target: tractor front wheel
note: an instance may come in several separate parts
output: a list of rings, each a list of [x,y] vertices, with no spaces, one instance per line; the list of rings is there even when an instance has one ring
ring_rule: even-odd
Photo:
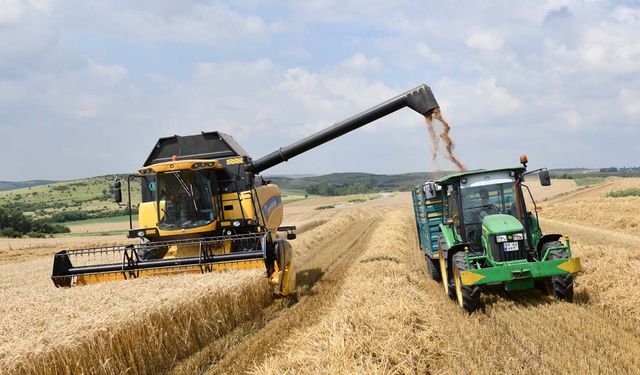
[[[467,285],[463,285],[461,279],[461,272],[466,271],[468,267],[465,255],[463,252],[454,253],[453,264],[453,273],[455,285],[455,292],[457,301],[460,306],[461,307],[470,314],[477,310],[480,306],[480,296],[481,294],[479,286]]]
[[[573,286],[573,276],[570,272],[566,274],[553,276],[552,275],[551,280],[554,296],[558,299],[570,302],[573,300],[574,291]],[[551,260],[568,259],[568,254],[565,249],[558,249],[550,251],[548,259]],[[563,246],[561,242],[555,241],[543,244],[542,250],[544,254],[548,248]]]

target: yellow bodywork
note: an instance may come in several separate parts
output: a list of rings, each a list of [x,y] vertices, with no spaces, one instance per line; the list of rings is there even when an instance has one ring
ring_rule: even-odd
[[[261,224],[269,230],[273,241],[280,240],[277,231],[283,220],[283,209],[279,187],[273,184],[268,184],[239,192],[221,194],[221,206],[216,219],[208,225],[194,228],[175,230],[163,230],[159,228],[159,223],[162,217],[157,217],[165,206],[165,201],[159,201],[161,210],[158,210],[156,202],[144,202],[139,205],[139,228],[157,228],[160,238],[167,237],[174,238],[187,237],[197,239],[197,235],[211,232],[217,229],[232,228],[232,221],[241,219],[250,220]],[[281,265],[276,262],[275,271],[271,277],[275,294],[280,295],[287,295],[295,291],[295,274],[292,262],[292,249],[287,241],[283,241],[285,249],[280,251],[279,258],[283,260]],[[190,169],[197,163],[209,163],[211,169],[218,169],[223,168],[219,161],[183,160],[152,165],[139,170],[143,174]],[[197,256],[201,253],[198,245],[172,245],[162,259],[171,259]],[[232,269],[265,268],[265,263],[261,260],[249,260],[215,264],[211,265],[211,270],[218,271]],[[196,266],[161,269],[139,271],[139,276],[146,276],[182,272],[202,272],[201,268]],[[119,274],[79,276],[77,283],[90,283],[108,280],[127,278],[120,272]],[[227,242],[222,246],[210,250],[212,254],[227,254],[231,252],[231,243]],[[235,164],[237,159],[241,162],[241,158],[234,158],[226,161],[227,164]]]
[[[202,273],[204,270],[199,266],[184,266],[182,267],[177,267],[157,269],[149,269],[136,271],[135,277],[126,272],[114,272],[99,274],[77,276],[75,283],[77,285],[85,285],[110,281],[123,280],[141,277],[168,275],[178,273]],[[210,268],[205,272],[233,270],[259,269],[265,267],[263,260],[249,260],[245,261],[218,263],[207,265]]]

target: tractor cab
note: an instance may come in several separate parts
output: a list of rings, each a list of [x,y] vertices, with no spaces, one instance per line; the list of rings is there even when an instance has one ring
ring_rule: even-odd
[[[508,233],[516,236],[516,241],[524,241],[524,231],[525,221],[522,212],[526,212],[525,202],[522,198],[521,188],[516,182],[516,176],[525,171],[521,166],[516,168],[468,172],[446,177],[437,182],[446,189],[445,206],[445,212],[446,222],[453,227],[454,231],[460,242],[464,242],[470,244],[473,250],[480,250],[483,246],[482,240],[483,234],[495,230],[519,233]]]

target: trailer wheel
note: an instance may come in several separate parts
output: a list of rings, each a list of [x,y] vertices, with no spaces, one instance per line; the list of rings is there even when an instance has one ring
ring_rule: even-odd
[[[463,309],[469,313],[472,313],[480,307],[480,296],[481,294],[479,286],[471,286],[463,285],[461,280],[460,273],[468,269],[468,268],[464,252],[459,252],[454,255],[453,273],[455,284],[455,291],[457,302]]]
[[[435,281],[441,281],[442,279],[439,262],[439,260],[430,258],[429,256],[425,254],[425,259],[427,264],[428,272],[431,278]]]
[[[553,276],[551,278],[552,287],[554,296],[558,299],[570,302],[573,300],[574,291],[573,288],[573,276],[570,272],[566,274]],[[552,250],[549,255],[548,260],[568,259],[568,255],[566,249],[560,249],[556,250]],[[559,241],[553,241],[542,245],[543,255],[549,247],[563,246]]]

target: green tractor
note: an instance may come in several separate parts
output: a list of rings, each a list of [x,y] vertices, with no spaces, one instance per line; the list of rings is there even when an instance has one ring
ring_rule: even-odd
[[[523,154],[520,159],[522,166],[490,170],[480,170],[455,174],[416,187],[413,192],[414,209],[421,250],[425,253],[429,274],[434,280],[442,282],[446,293],[470,314],[481,306],[480,298],[481,290],[487,286],[503,285],[507,291],[520,291],[540,286],[560,300],[573,301],[573,275],[581,270],[579,257],[572,257],[569,239],[559,234],[543,234],[539,224],[535,202],[528,187],[524,183],[525,176],[538,173],[542,187],[551,184],[548,169],[526,172],[527,157]],[[533,212],[527,209],[524,190],[533,203]]]

